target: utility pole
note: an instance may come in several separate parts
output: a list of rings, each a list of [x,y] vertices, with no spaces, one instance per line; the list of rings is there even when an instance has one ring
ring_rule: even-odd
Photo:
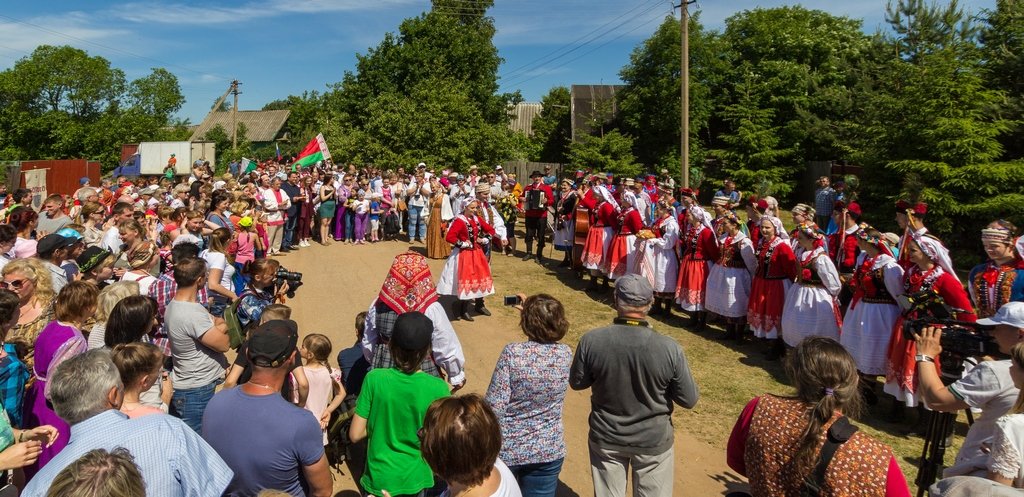
[[[231,111],[232,125],[232,150],[237,150],[237,112],[239,91],[238,87],[241,83],[234,79],[231,84],[231,92],[233,96],[233,103]]]
[[[689,50],[688,5],[696,0],[682,0],[680,5],[681,15],[680,21],[681,27],[681,155],[682,185],[685,189],[690,187],[689,174]]]

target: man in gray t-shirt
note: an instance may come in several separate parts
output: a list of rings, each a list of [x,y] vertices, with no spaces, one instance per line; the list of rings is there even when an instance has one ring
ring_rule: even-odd
[[[222,319],[212,317],[206,309],[197,302],[198,289],[205,285],[207,267],[205,262],[197,257],[175,262],[174,278],[178,288],[174,298],[168,303],[164,316],[165,328],[170,339],[173,362],[172,381],[175,387],[169,413],[178,417],[195,430],[201,433],[202,418],[206,405],[212,397],[216,386],[222,382],[227,362],[224,353],[228,351],[230,343],[226,325]]]
[[[673,451],[674,431],[670,421],[674,403],[689,409],[696,404],[699,394],[680,345],[672,339],[654,331],[645,320],[653,302],[653,289],[646,277],[630,274],[617,279],[615,289],[615,304],[619,315],[613,325],[589,331],[579,342],[570,371],[570,386],[576,390],[592,388],[589,447],[596,497],[624,497],[627,471],[632,467],[634,477],[634,495],[670,497],[673,493]]]
[[[73,222],[62,210],[64,203],[62,195],[50,195],[44,202],[38,220],[36,231],[44,235],[55,233]]]

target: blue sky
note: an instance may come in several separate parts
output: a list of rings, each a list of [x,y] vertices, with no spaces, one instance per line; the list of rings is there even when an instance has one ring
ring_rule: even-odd
[[[385,32],[396,31],[401,21],[430,8],[430,0],[298,0],[168,1],[50,0],[38,1],[4,0],[0,18],[0,69],[6,68],[41,44],[69,44],[107,58],[131,80],[149,73],[151,67],[164,67],[177,75],[187,101],[178,115],[198,124],[234,77],[243,82],[240,109],[259,109],[267,102],[309,90],[322,90],[355,66],[355,55],[377,45]],[[489,13],[497,24],[496,44],[505,62],[501,67],[502,91],[521,90],[527,101],[537,101],[554,85],[619,83],[618,73],[635,46],[650,35],[666,15],[673,14],[669,0],[498,0]],[[801,5],[864,20],[865,32],[883,28],[886,0],[806,0]],[[784,0],[702,0],[692,5],[706,26],[719,30],[728,16],[747,9],[795,4]],[[960,4],[973,13],[994,6],[996,0],[961,0]]]

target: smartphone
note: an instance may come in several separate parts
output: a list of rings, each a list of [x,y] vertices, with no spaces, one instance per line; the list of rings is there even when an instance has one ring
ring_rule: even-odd
[[[522,300],[520,296],[516,295],[509,295],[504,297],[504,306],[514,306],[522,304]]]

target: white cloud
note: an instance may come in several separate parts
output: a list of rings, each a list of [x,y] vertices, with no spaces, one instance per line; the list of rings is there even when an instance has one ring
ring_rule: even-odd
[[[120,28],[94,26],[90,23],[89,16],[80,12],[70,12],[65,14],[26,19],[22,22],[8,21],[0,19],[0,55],[12,60],[30,55],[40,45],[60,45],[71,44],[91,52],[98,51],[96,47],[88,44],[95,43],[109,45],[119,38],[130,34],[130,31]]]

